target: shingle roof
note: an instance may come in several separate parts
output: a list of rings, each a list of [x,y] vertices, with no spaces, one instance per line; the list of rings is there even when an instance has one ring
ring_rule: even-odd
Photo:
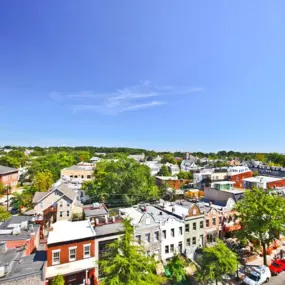
[[[6,174],[18,171],[18,169],[4,166],[2,165],[0,165],[0,174]]]
[[[48,192],[36,192],[34,195],[33,200],[32,198],[32,203],[38,203],[42,198],[48,194]]]

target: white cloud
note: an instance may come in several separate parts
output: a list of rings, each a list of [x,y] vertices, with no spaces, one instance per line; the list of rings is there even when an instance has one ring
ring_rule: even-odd
[[[50,98],[58,102],[62,102],[72,108],[75,113],[86,111],[93,111],[109,115],[113,115],[128,111],[132,111],[168,104],[164,101],[150,101],[147,99],[158,97],[165,97],[186,95],[195,92],[200,92],[204,90],[201,88],[177,87],[168,85],[169,86],[160,86],[154,85],[149,81],[146,80],[137,85],[122,88],[113,92],[101,93],[96,93],[92,91],[84,91],[77,93],[67,93],[53,92],[49,94]]]

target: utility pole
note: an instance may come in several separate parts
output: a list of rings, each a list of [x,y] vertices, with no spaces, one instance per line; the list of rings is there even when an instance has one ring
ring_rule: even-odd
[[[7,197],[7,211],[9,211],[9,199],[8,201],[9,197],[9,187],[8,185],[6,189]]]

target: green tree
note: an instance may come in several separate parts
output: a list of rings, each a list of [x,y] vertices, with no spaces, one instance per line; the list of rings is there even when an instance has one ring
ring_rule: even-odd
[[[138,285],[161,284],[165,279],[156,274],[156,263],[153,257],[147,257],[143,248],[143,247],[136,245],[133,236],[134,232],[130,222],[127,218],[124,222],[125,234],[119,239],[110,244],[109,244],[107,253],[99,263],[101,269],[104,277],[102,281],[102,285]]]
[[[218,239],[216,245],[212,247],[203,248],[202,253],[201,261],[199,263],[200,267],[197,273],[197,280],[198,280],[204,283],[209,282],[216,281],[216,284],[218,284],[218,281],[221,281],[223,276],[226,274],[234,273],[238,267],[238,262],[236,254],[229,249],[222,241]]]
[[[280,233],[285,232],[284,228],[285,220],[285,200],[277,196],[274,196],[267,192],[265,192],[261,189],[254,188],[254,189],[250,191],[246,191],[244,198],[237,203],[235,208],[239,214],[241,225],[242,223],[242,230],[238,232],[239,238],[245,238],[251,240],[257,240],[261,243],[263,250],[263,254],[264,264],[267,265],[266,252],[266,248],[268,244],[274,240]]]
[[[86,193],[95,201],[102,198],[109,199],[113,198],[120,199],[124,199],[131,203],[158,197],[158,189],[152,176],[150,170],[147,166],[139,164],[135,160],[126,158],[115,161],[101,161],[96,165],[95,174],[96,179],[92,182],[85,185]]]
[[[12,195],[11,202],[10,206],[14,208],[19,210],[23,207],[27,209],[33,208],[32,207],[32,200],[34,195],[36,191],[36,189],[32,187],[26,187],[21,193],[17,192],[14,192]]]
[[[178,176],[179,179],[187,179],[192,180],[193,178],[193,174],[192,172],[188,172],[180,171],[177,176]]]
[[[183,259],[180,255],[176,254],[170,259],[170,260],[167,264],[167,268],[169,271],[172,282],[175,283],[180,282],[186,279],[185,263]]]
[[[171,176],[171,174],[167,166],[163,165],[162,166],[160,170],[157,174],[157,175],[162,176]]]
[[[6,191],[5,185],[0,181],[0,197],[4,195]]]
[[[170,163],[175,164],[177,163],[175,157],[174,158],[173,154],[164,154],[162,158],[161,163],[165,164],[165,163],[169,162]]]
[[[57,276],[53,278],[51,284],[54,285],[64,285],[65,283],[64,277],[61,275],[57,275]]]
[[[259,175],[259,172],[258,171],[254,171],[252,175],[254,176],[252,177],[255,177]]]
[[[9,219],[10,218],[10,214],[4,207],[0,207],[0,222],[3,222]]]
[[[40,172],[37,173],[34,178],[33,183],[33,187],[38,190],[37,191],[41,192],[45,192],[49,190],[51,187],[53,183],[53,177],[51,172],[47,170],[46,171]]]

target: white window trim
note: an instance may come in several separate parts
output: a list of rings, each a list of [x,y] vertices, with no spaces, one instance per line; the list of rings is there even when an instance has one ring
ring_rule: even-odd
[[[56,265],[60,264],[60,253],[61,249],[56,249],[58,250],[52,250],[52,265]],[[59,253],[59,261],[57,262],[54,261],[54,253]]]
[[[84,258],[87,258],[91,257],[91,243],[87,244],[84,244],[83,246],[83,250]],[[85,255],[85,248],[88,247],[89,247],[89,255]]]
[[[69,261],[75,261],[76,259],[77,251],[76,253],[77,249],[77,246],[73,246],[75,247],[69,247]],[[70,250],[74,250],[75,248],[75,258],[71,258],[70,255]]]

